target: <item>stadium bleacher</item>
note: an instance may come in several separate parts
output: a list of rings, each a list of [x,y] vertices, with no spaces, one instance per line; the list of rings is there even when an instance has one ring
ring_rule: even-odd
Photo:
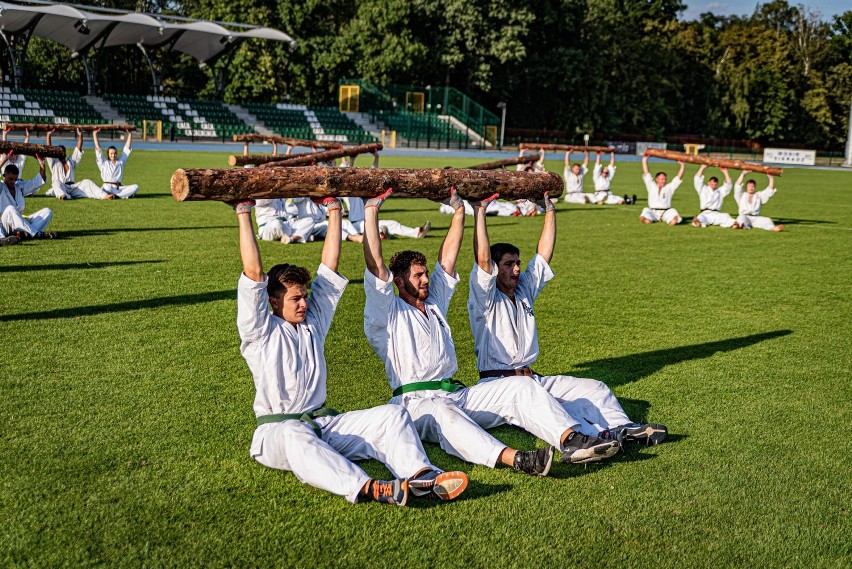
[[[174,97],[126,95],[122,94],[106,94],[102,97],[131,122],[141,127],[143,120],[153,121],[160,119],[163,123],[163,131],[168,132],[173,128],[177,136],[217,138],[229,138],[236,134],[250,133],[254,130],[244,122],[220,102],[216,101],[188,99],[178,99]]]
[[[7,87],[1,87],[0,92],[0,121],[4,122],[60,124],[103,124],[108,123],[88,102],[77,94],[72,92],[37,89],[24,89],[20,91],[14,91]]]
[[[308,107],[304,105],[287,104],[283,103],[273,104],[247,102],[242,105],[268,128],[281,136],[311,140],[350,143],[367,143],[377,141],[375,138],[334,107]]]
[[[447,119],[434,114],[421,113],[406,111],[380,111],[374,116],[379,120],[383,121],[389,128],[396,131],[398,136],[411,140],[430,140],[447,139],[458,142],[467,141],[467,136],[451,125]]]

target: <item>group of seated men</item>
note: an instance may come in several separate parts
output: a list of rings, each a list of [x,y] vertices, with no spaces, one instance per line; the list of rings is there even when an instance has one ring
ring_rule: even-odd
[[[44,208],[25,216],[25,197],[35,194],[47,181],[45,162],[51,173],[51,187],[45,194],[62,200],[89,198],[107,200],[133,197],[138,191],[138,185],[124,185],[122,181],[124,166],[131,152],[131,132],[127,132],[126,142],[122,153],[119,157],[116,147],[110,146],[104,159],[96,130],[92,132],[96,161],[102,180],[101,186],[88,179],[76,180],[76,170],[83,156],[83,133],[77,129],[76,144],[70,157],[44,159],[36,155],[40,170],[34,177],[26,180],[21,179],[26,156],[15,154],[13,150],[0,155],[0,171],[4,180],[0,187],[0,245],[10,245],[29,239],[56,238],[56,233],[46,230],[54,214],[50,208]],[[46,143],[50,147],[55,128],[47,132]],[[2,140],[6,141],[9,130],[4,128]],[[28,144],[30,136],[27,130],[24,142]]]
[[[468,387],[452,378],[457,371],[456,354],[448,319],[450,301],[460,280],[456,268],[464,232],[466,207],[454,189],[443,203],[454,211],[431,276],[426,257],[418,251],[397,251],[386,265],[382,250],[380,208],[393,190],[368,200],[364,208],[362,244],[365,262],[363,328],[369,344],[383,362],[392,397],[387,405],[342,414],[325,406],[329,374],[322,347],[349,279],[338,273],[343,227],[340,199],[318,199],[327,211],[326,238],[314,280],[306,268],[284,263],[264,271],[251,217],[253,200],[232,203],[237,214],[242,272],[238,280],[237,315],[240,349],[253,376],[256,393],[253,406],[257,421],[250,449],[251,456],[263,466],[292,472],[300,481],[341,496],[354,503],[365,501],[404,505],[411,496],[453,500],[463,493],[469,481],[464,471],[445,472],[428,460],[421,441],[437,443],[445,452],[471,463],[493,468],[502,464],[526,474],[546,476],[558,448],[564,462],[579,464],[609,459],[628,443],[657,444],[667,437],[665,425],[632,422],[604,382],[562,375],[543,376],[532,369],[540,353],[533,304],[553,275],[549,264],[556,242],[556,215],[547,193],[537,205],[545,211],[542,231],[535,255],[522,272],[519,249],[508,243],[489,244],[485,211],[496,196],[468,203],[474,212],[474,261],[469,282],[468,311],[478,366],[479,383]],[[534,451],[511,448],[485,430],[503,424],[515,425],[546,441],[547,446]],[[390,480],[375,480],[352,461],[370,458],[383,462],[391,473]]]

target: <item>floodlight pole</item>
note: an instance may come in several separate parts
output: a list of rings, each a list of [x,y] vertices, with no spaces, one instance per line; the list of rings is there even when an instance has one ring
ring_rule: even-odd
[[[499,102],[496,107],[502,110],[501,127],[500,136],[499,149],[501,150],[503,149],[504,141],[505,125],[507,104],[504,102]]]
[[[847,136],[846,149],[846,159],[844,163],[845,166],[852,166],[852,99],[850,99],[850,104],[849,119]]]

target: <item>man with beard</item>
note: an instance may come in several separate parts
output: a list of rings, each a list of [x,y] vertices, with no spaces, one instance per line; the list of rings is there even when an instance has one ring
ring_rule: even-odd
[[[364,251],[366,266],[364,281],[365,293],[364,329],[370,344],[382,360],[393,392],[391,403],[402,404],[409,412],[422,440],[439,443],[446,452],[470,462],[494,468],[499,462],[525,473],[543,476],[550,471],[555,446],[563,451],[563,460],[575,463],[592,462],[613,456],[620,448],[618,441],[606,441],[580,435],[574,431],[579,426],[541,386],[530,378],[505,378],[467,388],[451,377],[457,370],[453,340],[447,320],[447,310],[458,281],[455,266],[462,242],[465,216],[463,202],[452,188],[448,202],[454,211],[451,225],[441,246],[433,273],[429,277],[424,254],[413,251],[399,251],[392,256],[388,267],[384,263],[379,232],[379,208],[392,189],[366,203]],[[506,446],[484,430],[506,423],[521,427],[552,445],[536,451],[520,451]],[[483,210],[496,195],[470,205]],[[393,293],[396,284],[398,296]]]

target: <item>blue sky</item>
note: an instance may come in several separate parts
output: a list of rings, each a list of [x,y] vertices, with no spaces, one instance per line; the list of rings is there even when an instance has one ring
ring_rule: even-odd
[[[704,0],[684,0],[687,8],[681,15],[682,20],[696,20],[701,13],[710,12],[720,15],[749,15],[753,13],[756,5],[763,2],[752,1]],[[848,10],[852,10],[852,2],[848,0],[788,0],[788,4],[795,5],[802,4],[811,9],[818,10],[826,21],[830,21],[834,15],[840,14]]]

